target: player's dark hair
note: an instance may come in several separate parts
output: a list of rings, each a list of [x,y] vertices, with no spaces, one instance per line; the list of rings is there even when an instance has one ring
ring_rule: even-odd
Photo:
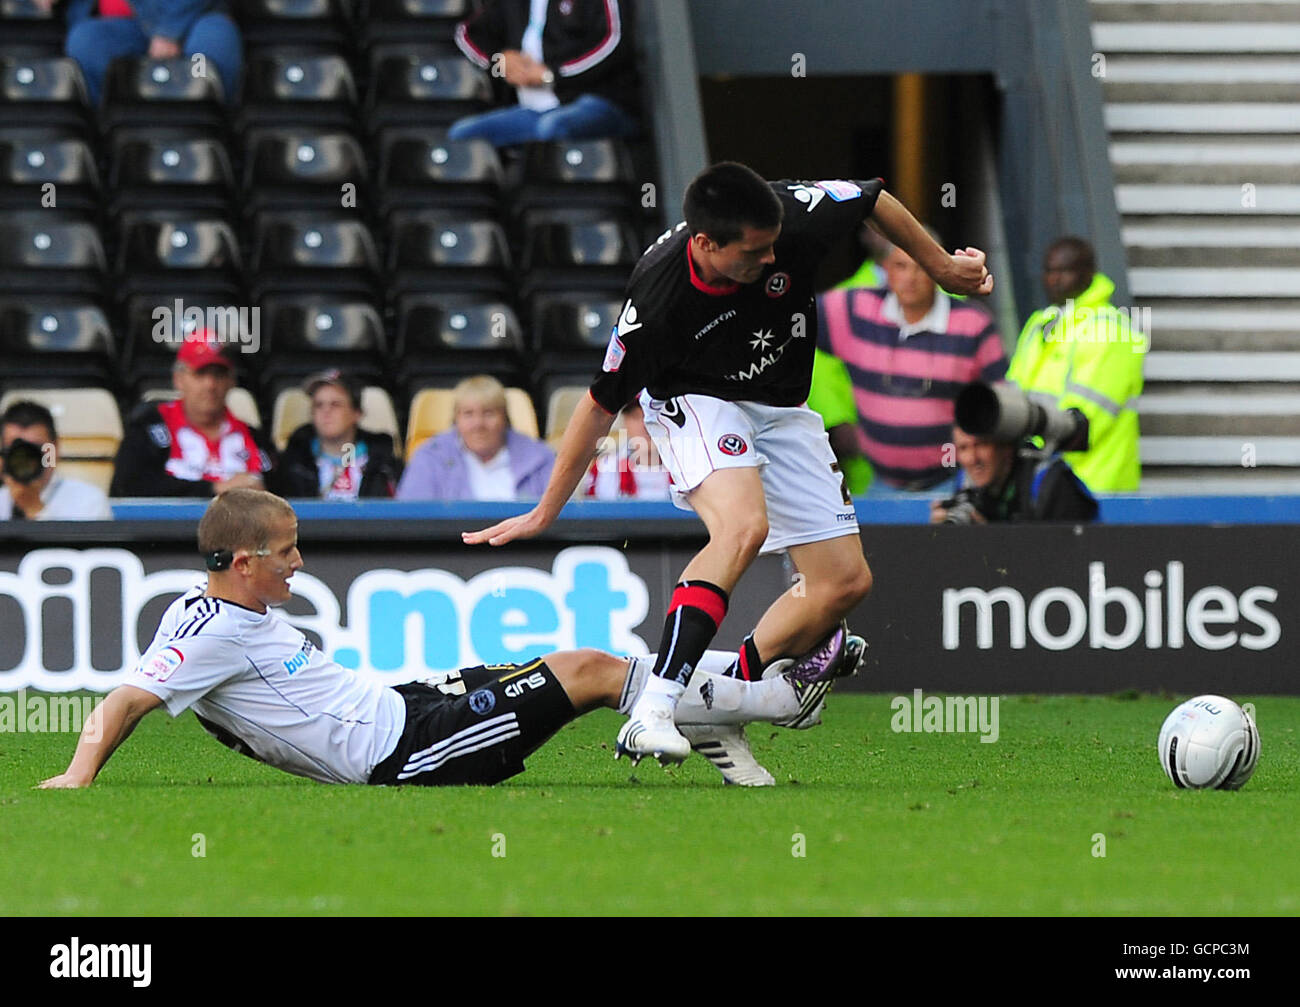
[[[28,400],[20,400],[11,404],[0,417],[0,426],[7,425],[26,427],[40,425],[46,428],[52,441],[57,439],[57,432],[52,414],[48,408],[36,402]]]
[[[199,552],[206,558],[222,553],[232,553],[243,549],[254,550],[266,548],[273,530],[273,524],[277,518],[295,516],[291,506],[279,496],[264,490],[242,488],[229,490],[215,498],[208,507],[199,523],[197,536]],[[229,560],[224,565],[210,568],[219,569],[229,565]]]
[[[766,180],[744,165],[734,162],[721,162],[706,169],[695,177],[686,189],[683,206],[685,218],[691,235],[705,233],[721,247],[740,239],[745,227],[766,230],[780,226],[783,216],[783,206]]]
[[[1079,237],[1071,235],[1062,237],[1052,242],[1045,255],[1045,259],[1058,250],[1068,251],[1072,259],[1081,271],[1092,273],[1096,272],[1095,252],[1090,243]]]

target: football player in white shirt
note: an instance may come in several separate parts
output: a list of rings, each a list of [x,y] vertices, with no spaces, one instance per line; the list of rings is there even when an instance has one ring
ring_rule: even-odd
[[[177,599],[164,614],[156,637],[127,679],[89,717],[67,771],[40,784],[44,788],[87,787],[142,717],[161,704],[174,717],[191,707],[205,729],[230,748],[286,771],[324,782],[386,784],[493,784],[524,770],[523,760],[567,722],[601,705],[627,711],[645,683],[655,658],[621,658],[593,649],[557,652],[523,665],[481,666],[395,687],[383,686],[329,660],[301,633],[270,608],[291,598],[290,578],[304,565],[297,543],[297,517],[286,501],[264,490],[234,489],[213,500],[198,527],[198,545],[210,572],[208,582]],[[755,720],[812,726],[826,689],[823,660],[798,663],[762,682],[745,682],[708,672],[727,668],[735,655],[711,651],[678,709],[678,722],[729,783],[771,786],[774,778],[751,756],[742,724]]]

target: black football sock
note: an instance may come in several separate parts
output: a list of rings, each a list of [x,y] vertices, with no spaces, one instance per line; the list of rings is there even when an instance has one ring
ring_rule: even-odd
[[[762,678],[763,664],[751,633],[744,640],[738,652],[736,659],[724,674],[728,677],[737,678],[746,681],[756,681]]]
[[[692,672],[711,642],[726,614],[729,596],[723,589],[706,581],[693,580],[679,583],[673,592],[653,674],[684,687],[689,681]]]

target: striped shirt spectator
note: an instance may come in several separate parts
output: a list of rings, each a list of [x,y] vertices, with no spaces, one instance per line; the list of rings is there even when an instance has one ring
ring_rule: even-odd
[[[862,451],[873,467],[878,479],[899,490],[926,490],[952,477],[956,460],[944,456],[944,446],[950,443],[955,397],[963,385],[975,380],[1002,380],[1008,367],[1001,337],[985,309],[933,290],[930,307],[916,321],[908,322],[898,294],[889,289],[838,289],[819,297],[818,347],[844,360],[853,384]]]

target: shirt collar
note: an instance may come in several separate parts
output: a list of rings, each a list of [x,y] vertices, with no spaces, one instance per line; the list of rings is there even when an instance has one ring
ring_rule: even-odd
[[[949,322],[950,304],[948,297],[936,288],[933,302],[928,313],[915,323],[908,323],[903,319],[902,310],[897,297],[892,291],[888,293],[881,307],[881,313],[885,320],[899,327],[900,338],[905,339],[920,332],[945,333]]]

